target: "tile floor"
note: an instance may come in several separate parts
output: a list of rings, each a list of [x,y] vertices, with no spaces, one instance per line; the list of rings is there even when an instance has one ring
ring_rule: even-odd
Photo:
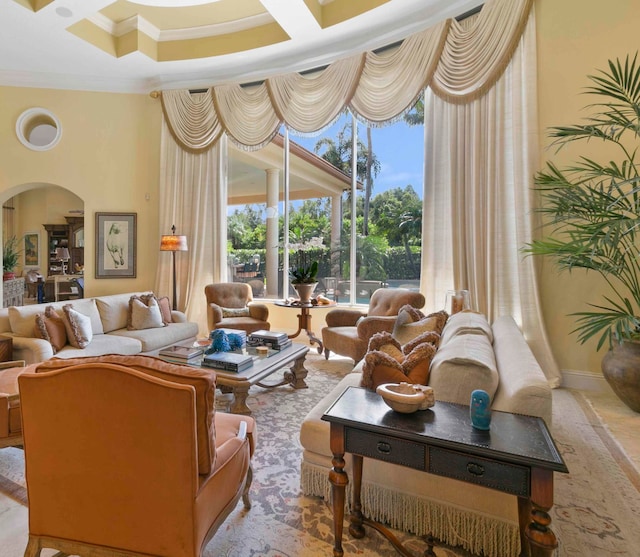
[[[613,392],[608,389],[601,391],[579,391],[583,398],[582,406],[591,423],[597,424],[596,415],[605,423],[603,427],[611,433],[614,438],[612,452],[619,451],[620,457],[624,460],[624,454],[628,455],[631,468],[631,475],[637,478],[640,473],[640,413],[635,413],[627,407],[615,396]],[[0,557],[18,557],[23,555],[24,549],[28,536],[28,511],[24,506],[3,495],[0,495]],[[50,557],[55,555],[54,551],[44,550],[41,557]],[[2,458],[2,449],[0,449],[0,458]],[[640,486],[636,482],[636,486],[640,491]]]

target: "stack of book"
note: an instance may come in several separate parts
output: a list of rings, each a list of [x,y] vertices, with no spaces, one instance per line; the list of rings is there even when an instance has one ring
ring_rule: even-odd
[[[200,358],[204,352],[201,347],[195,347],[190,344],[184,344],[180,345],[174,345],[163,349],[159,352],[159,356],[164,359],[175,363],[188,364],[196,363]]]
[[[201,366],[232,372],[239,372],[247,369],[253,365],[253,358],[249,355],[241,354],[233,352],[220,352],[207,355],[203,358]]]
[[[259,330],[250,334],[248,338],[247,344],[251,346],[267,346],[274,350],[282,350],[292,345],[292,341],[288,337],[286,333],[264,330]]]

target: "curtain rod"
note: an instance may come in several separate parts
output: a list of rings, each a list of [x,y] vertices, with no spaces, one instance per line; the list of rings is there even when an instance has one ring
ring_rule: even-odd
[[[455,17],[456,21],[460,22],[480,12],[485,3],[483,3],[460,15]],[[375,49],[371,52],[379,54],[385,51],[396,47],[402,44],[403,40],[400,40],[393,43]],[[308,75],[316,72],[325,70],[328,66],[328,64],[298,72],[301,75]],[[265,80],[258,80],[256,81],[240,84],[241,88],[256,86],[263,84]],[[189,89],[189,94],[203,93],[208,92],[208,87],[203,89]],[[157,98],[161,95],[160,91],[155,90],[150,92],[150,96],[153,98]]]

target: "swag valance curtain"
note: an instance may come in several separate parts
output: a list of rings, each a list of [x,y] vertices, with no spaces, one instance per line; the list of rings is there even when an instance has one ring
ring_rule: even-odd
[[[223,85],[210,88],[207,95],[192,95],[186,90],[168,90],[162,92],[162,106],[169,129],[176,142],[185,150],[196,153],[210,149],[224,132],[239,148],[249,150],[258,149],[270,142],[282,123],[295,133],[304,134],[316,132],[332,124],[346,107],[360,120],[373,126],[393,121],[410,109],[427,85],[437,95],[451,103],[462,104],[478,99],[496,83],[509,62],[523,32],[533,0],[488,0],[471,27],[449,20],[406,38],[399,46],[376,53],[369,52],[336,61],[324,69],[303,75],[296,73],[273,77],[253,86]]]

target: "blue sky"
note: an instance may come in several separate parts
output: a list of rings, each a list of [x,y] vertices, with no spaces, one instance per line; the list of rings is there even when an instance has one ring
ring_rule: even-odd
[[[409,126],[402,121],[395,124],[381,128],[372,128],[372,136],[373,150],[381,164],[381,171],[374,181],[373,196],[389,189],[411,185],[422,199],[423,162],[424,156],[424,137],[423,126]],[[335,124],[316,137],[299,137],[291,134],[291,140],[313,152],[316,142],[323,137],[329,137],[335,139],[346,121],[351,121],[351,115],[341,117]],[[358,131],[359,136],[366,144],[366,127],[360,123]]]

